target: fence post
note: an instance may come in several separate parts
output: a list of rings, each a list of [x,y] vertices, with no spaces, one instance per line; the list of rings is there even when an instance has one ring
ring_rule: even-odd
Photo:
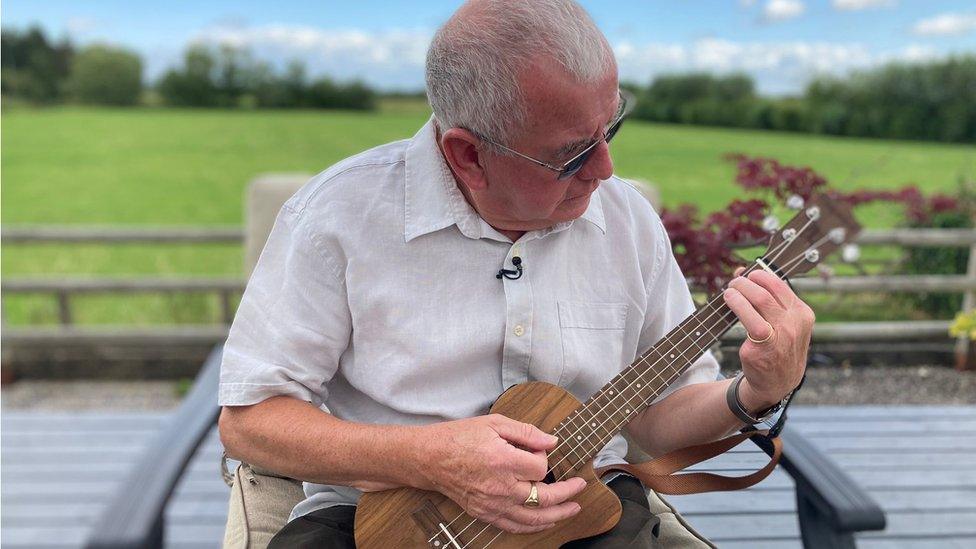
[[[16,380],[13,368],[12,352],[9,345],[4,345],[0,352],[0,382],[0,386],[6,386]],[[7,324],[6,301],[0,298],[0,330],[5,331],[8,329]]]
[[[965,335],[959,337],[956,342],[956,369],[961,371],[966,370],[972,370],[976,369],[976,341],[972,341]],[[976,244],[970,246],[969,253],[967,271],[967,277],[971,279],[976,277]],[[962,311],[964,313],[969,311],[976,307],[976,296],[972,290],[968,290],[963,294]]]
[[[71,314],[69,296],[68,292],[62,291],[57,293],[57,297],[60,323],[65,326],[68,326],[72,324],[72,318]]]
[[[234,312],[231,306],[231,292],[226,291],[219,292],[223,324],[229,325],[233,322]]]

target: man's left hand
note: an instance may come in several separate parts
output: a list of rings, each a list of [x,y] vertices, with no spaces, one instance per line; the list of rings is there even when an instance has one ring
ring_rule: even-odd
[[[764,270],[756,270],[745,276],[737,276],[729,284],[723,295],[725,302],[737,316],[752,339],[747,338],[739,352],[744,378],[739,388],[741,402],[752,412],[772,406],[798,385],[804,374],[809,343],[815,318],[812,309],[797,296],[785,281]]]

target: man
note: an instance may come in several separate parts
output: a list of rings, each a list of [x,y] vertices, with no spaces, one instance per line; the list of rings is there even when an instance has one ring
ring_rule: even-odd
[[[533,426],[485,413],[498,395],[513,384],[536,379],[558,384],[584,400],[694,310],[686,283],[675,263],[660,219],[636,191],[613,175],[608,143],[624,112],[612,50],[582,9],[568,0],[467,2],[436,34],[427,57],[427,90],[435,117],[410,140],[385,145],[346,160],[318,175],[284,205],[246,291],[226,345],[221,380],[221,436],[229,455],[304,481],[306,496],[271,546],[352,546],[352,518],[359,491],[408,486],[444,493],[475,517],[512,532],[535,532],[576,515],[580,508],[571,499],[585,486],[581,478],[542,484],[554,439]],[[779,402],[801,379],[813,315],[782,281],[761,271],[734,280],[724,298],[752,336],[740,352],[745,376],[735,397],[752,415]],[[730,381],[716,381],[717,363],[707,354],[628,427],[633,438],[652,455],[725,436],[743,425],[725,401]],[[596,457],[596,465],[622,462],[627,443],[619,435]],[[627,476],[609,483],[618,494],[632,494],[636,480]],[[599,547],[618,530],[578,545]],[[536,493],[541,505],[524,505]]]

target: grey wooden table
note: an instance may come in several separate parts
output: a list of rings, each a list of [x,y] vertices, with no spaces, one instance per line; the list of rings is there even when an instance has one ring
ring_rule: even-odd
[[[875,497],[888,514],[888,528],[882,532],[867,532],[858,536],[859,547],[976,548],[976,407],[870,407],[795,407],[789,427],[805,434]],[[0,417],[0,476],[0,543],[5,548],[81,547],[93,523],[134,462],[167,417],[161,413],[61,413],[4,411]],[[720,546],[737,548],[800,547],[792,482],[787,474],[777,471],[758,486],[741,492],[692,495],[668,498],[694,526]],[[197,452],[168,509],[166,537],[168,547],[191,548],[218,547],[223,534],[228,489],[219,476],[220,444],[214,431]],[[699,467],[733,474],[754,469],[764,455],[748,443]]]

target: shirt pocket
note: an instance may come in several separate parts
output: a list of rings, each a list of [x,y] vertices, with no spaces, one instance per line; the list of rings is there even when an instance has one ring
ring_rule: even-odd
[[[559,322],[563,356],[563,369],[558,382],[559,386],[566,387],[584,373],[584,389],[589,390],[589,385],[594,385],[593,391],[599,389],[607,379],[619,372],[622,355],[624,335],[628,310],[627,303],[603,303],[559,301],[558,306]]]

